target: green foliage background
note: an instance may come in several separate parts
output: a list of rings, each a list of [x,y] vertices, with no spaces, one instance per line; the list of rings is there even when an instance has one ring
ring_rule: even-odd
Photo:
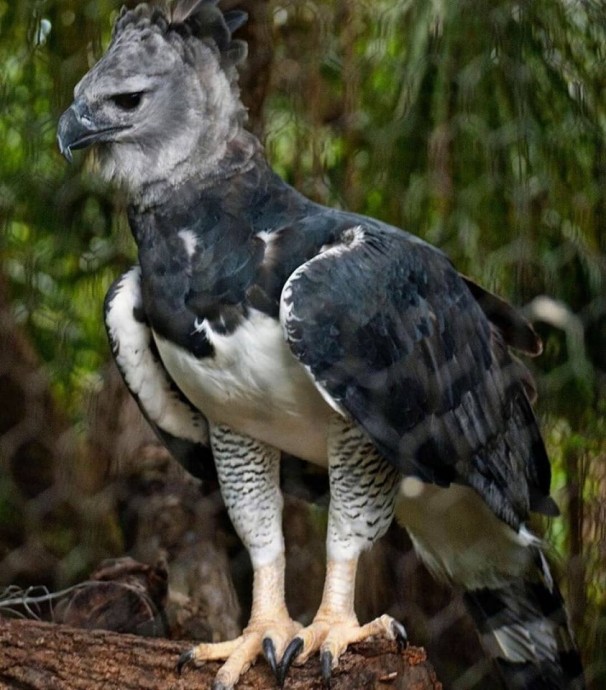
[[[287,179],[315,199],[376,216],[415,232],[444,249],[462,272],[526,309],[544,339],[545,353],[531,364],[540,388],[538,410],[554,463],[554,492],[565,514],[547,528],[561,557],[561,576],[568,585],[573,620],[595,678],[606,675],[606,540],[604,524],[606,437],[606,6],[591,0],[458,0],[299,1],[271,0],[267,5],[273,52],[269,89],[256,130],[262,130],[270,160]],[[101,303],[108,284],[135,255],[118,198],[82,169],[82,158],[71,168],[59,156],[54,143],[57,118],[70,101],[73,85],[101,53],[119,2],[44,0],[16,3],[0,0],[0,181],[1,273],[10,286],[11,308],[50,372],[57,401],[76,425],[83,421],[84,397],[100,383],[99,370],[109,356],[101,323]]]

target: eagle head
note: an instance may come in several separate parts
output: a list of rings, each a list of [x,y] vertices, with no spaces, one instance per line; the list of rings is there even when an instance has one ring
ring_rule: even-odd
[[[75,87],[73,104],[60,117],[57,137],[59,149],[69,161],[73,150],[93,145],[100,174],[137,192],[168,178],[173,185],[181,180],[214,174],[230,144],[242,130],[245,112],[240,100],[235,66],[246,57],[246,43],[232,39],[232,33],[247,20],[245,12],[233,11],[224,15],[211,0],[180,0],[170,13],[143,3],[132,10],[123,9],[114,26],[110,45],[102,57]]]

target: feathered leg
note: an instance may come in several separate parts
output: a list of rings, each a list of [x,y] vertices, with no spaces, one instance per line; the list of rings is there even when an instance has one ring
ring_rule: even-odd
[[[327,539],[327,569],[321,605],[311,625],[299,631],[287,648],[281,664],[283,678],[292,662],[303,663],[316,651],[320,651],[322,672],[325,683],[329,682],[332,669],[336,667],[340,656],[350,644],[377,635],[400,640],[406,639],[403,626],[389,616],[384,615],[361,627],[354,611],[355,579],[359,555],[385,533],[392,519],[399,477],[395,469],[381,457],[362,431],[343,418],[335,417],[330,425],[328,442],[330,487],[331,499],[329,513]]]
[[[277,662],[289,641],[301,626],[289,618],[284,599],[284,543],[282,531],[282,496],[279,486],[280,451],[262,443],[236,433],[226,426],[211,426],[211,439],[222,495],[235,529],[249,552],[254,571],[252,611],[250,619],[241,636],[234,640],[217,643],[202,643],[183,656],[179,664],[227,659],[218,672],[213,686],[214,690],[231,690],[241,676],[256,660],[261,653],[265,655],[274,673],[278,673]]]

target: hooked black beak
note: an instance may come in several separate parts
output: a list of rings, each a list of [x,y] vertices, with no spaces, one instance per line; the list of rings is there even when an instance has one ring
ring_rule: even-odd
[[[57,142],[60,153],[71,163],[73,159],[72,151],[84,148],[98,141],[107,140],[108,135],[129,128],[129,126],[98,127],[88,113],[87,109],[76,101],[60,117],[57,133]]]

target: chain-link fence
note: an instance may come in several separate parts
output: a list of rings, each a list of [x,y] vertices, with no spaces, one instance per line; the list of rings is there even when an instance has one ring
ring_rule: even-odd
[[[595,3],[536,2],[524,7],[514,2],[428,4],[424,11],[412,3],[283,2],[250,0],[221,3],[225,7],[244,6],[251,18],[239,35],[248,41],[250,56],[241,78],[252,130],[262,138],[273,165],[288,181],[318,201],[370,214],[411,230],[446,250],[460,270],[524,307],[545,342],[545,353],[531,364],[539,392],[538,413],[553,465],[553,492],[563,517],[534,527],[553,544],[550,554],[595,688],[606,679],[606,542],[604,513],[606,502],[606,231],[606,119],[603,105],[604,13]],[[134,259],[119,195],[102,187],[79,167],[65,168],[53,143],[56,121],[74,85],[101,51],[117,8],[114,2],[79,3],[63,0],[18,4],[0,0],[1,56],[6,68],[1,78],[0,224],[2,228],[0,302],[0,589],[0,613],[194,639],[227,639],[247,620],[252,576],[249,561],[230,525],[215,484],[189,477],[157,442],[112,366],[101,323],[101,301],[110,282]],[[407,535],[395,526],[361,562],[356,606],[363,621],[386,611],[406,623],[412,643],[425,646],[446,688],[497,687],[457,592],[436,583],[418,562]],[[285,465],[288,606],[293,616],[308,623],[317,609],[323,583],[327,492],[325,477],[290,460]]]

